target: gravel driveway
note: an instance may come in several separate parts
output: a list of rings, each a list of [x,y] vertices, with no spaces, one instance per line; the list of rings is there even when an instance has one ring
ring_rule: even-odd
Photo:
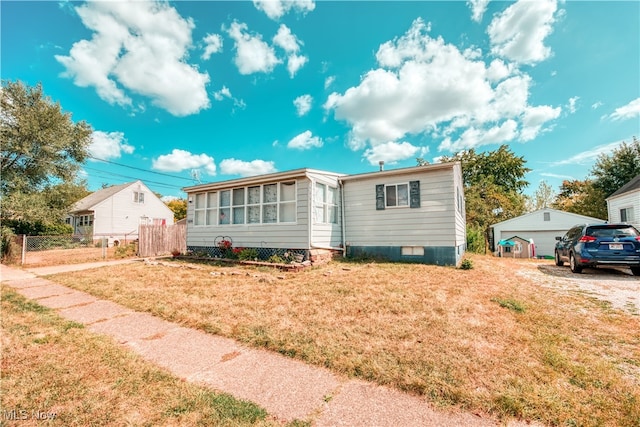
[[[543,286],[565,292],[579,292],[598,299],[611,303],[613,308],[623,310],[635,315],[640,315],[640,277],[632,275],[630,269],[620,268],[599,268],[595,269],[585,268],[582,274],[573,274],[567,266],[558,267],[552,261],[546,262],[542,261],[539,263],[523,262],[517,274],[526,277]]]

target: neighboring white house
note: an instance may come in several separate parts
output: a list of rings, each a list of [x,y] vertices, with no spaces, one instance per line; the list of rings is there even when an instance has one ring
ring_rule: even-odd
[[[640,175],[638,175],[606,199],[607,203],[609,222],[614,223],[623,222],[630,223],[640,230]]]
[[[219,256],[219,242],[227,239],[236,247],[259,249],[263,252],[287,250],[301,254],[308,258],[321,251],[340,251],[348,255],[380,256],[387,259],[450,265],[457,265],[464,254],[466,242],[462,177],[459,163],[446,163],[355,175],[347,175],[310,169],[301,169],[201,185],[185,188],[188,197],[187,220],[187,249]]]
[[[96,191],[75,203],[67,216],[67,223],[73,226],[75,235],[96,240],[106,237],[110,244],[134,240],[138,237],[138,225],[170,225],[174,224],[173,213],[148,187],[139,181],[109,187]]]
[[[532,239],[535,245],[536,256],[540,257],[542,256],[553,257],[556,243],[555,237],[564,235],[572,226],[582,223],[600,223],[605,222],[605,220],[562,211],[549,208],[543,208],[530,213],[497,223],[491,226],[493,240],[490,240],[491,251],[498,251],[497,243],[502,240],[507,240],[514,236],[527,240]]]

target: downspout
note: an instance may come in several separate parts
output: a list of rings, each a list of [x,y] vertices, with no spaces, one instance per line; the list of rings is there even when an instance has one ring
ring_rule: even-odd
[[[346,258],[346,253],[347,249],[346,244],[346,233],[345,206],[344,189],[344,185],[342,180],[338,178],[338,182],[340,189],[340,196],[341,224],[342,246],[343,258]]]
[[[308,213],[309,211],[308,220],[308,238],[309,236],[308,247],[310,251],[313,247],[313,233],[314,213],[315,207],[314,202],[315,180],[309,179],[310,184],[308,202]]]

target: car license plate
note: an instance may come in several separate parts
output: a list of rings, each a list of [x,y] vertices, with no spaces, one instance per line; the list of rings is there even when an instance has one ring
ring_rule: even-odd
[[[623,244],[609,244],[609,249],[612,250],[623,250]]]

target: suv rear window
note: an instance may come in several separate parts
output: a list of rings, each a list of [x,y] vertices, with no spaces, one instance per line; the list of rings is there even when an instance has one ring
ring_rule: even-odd
[[[612,225],[610,226],[600,226],[588,227],[585,234],[589,236],[598,237],[634,237],[638,235],[634,228],[630,226],[618,226]]]

